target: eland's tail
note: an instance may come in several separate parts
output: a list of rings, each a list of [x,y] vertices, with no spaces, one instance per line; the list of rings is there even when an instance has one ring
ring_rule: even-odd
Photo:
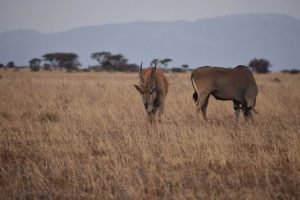
[[[195,88],[195,87],[193,79],[193,72],[191,75],[191,79],[192,85],[194,89],[193,98],[193,99],[196,103],[198,99],[198,94]]]
[[[255,108],[256,101],[256,97],[255,96],[254,105],[253,111],[254,113],[259,115],[259,113]]]

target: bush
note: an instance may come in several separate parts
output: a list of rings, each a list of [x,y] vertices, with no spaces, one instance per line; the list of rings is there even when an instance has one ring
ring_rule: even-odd
[[[6,66],[9,68],[14,68],[15,67],[15,63],[13,61],[9,61],[11,62],[8,62]]]
[[[278,82],[278,83],[282,81],[277,77],[276,77],[271,80],[274,82]]]
[[[74,72],[78,72],[79,70],[79,68],[75,66],[69,66],[65,68],[67,70],[65,71],[71,73]]]
[[[101,72],[105,70],[99,65],[94,65],[96,66],[91,66],[87,69],[91,69],[89,70],[96,72]]]
[[[293,69],[289,70],[286,69],[281,71],[283,73],[297,74],[300,73],[300,70],[296,69]]]
[[[291,74],[296,74],[300,73],[300,70],[296,69],[293,69],[288,72]]]
[[[139,66],[135,64],[125,64],[123,65],[122,65],[116,69],[117,71],[130,72],[137,72],[139,70]]]
[[[52,68],[50,64],[46,63],[43,65],[43,69],[47,71],[52,71]]]
[[[33,72],[38,72],[40,70],[40,66],[30,66],[30,70]]]
[[[80,72],[89,72],[93,71],[89,68],[83,68],[85,69],[81,69]]]
[[[271,67],[271,63],[267,60],[265,59],[259,59],[255,58],[251,60],[248,65],[251,70],[256,72],[259,73],[266,73],[270,72],[269,69]]]
[[[186,70],[182,68],[171,68],[171,71],[177,73],[187,72],[186,71]]]

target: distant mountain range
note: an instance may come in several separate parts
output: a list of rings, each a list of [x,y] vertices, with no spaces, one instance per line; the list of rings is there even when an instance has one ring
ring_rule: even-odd
[[[300,68],[300,21],[290,16],[279,14],[242,14],[191,21],[149,22],[145,21],[120,24],[111,24],[76,28],[65,32],[53,33],[42,33],[31,30],[23,30],[4,32],[0,34],[0,62],[5,64],[9,61],[14,61],[18,65],[27,65],[30,59],[36,57],[41,57],[43,54],[53,52],[76,52],[80,57],[80,61],[83,66],[92,65],[97,63],[89,57],[91,53],[99,51],[110,51],[113,53],[121,53],[128,59],[130,63],[140,63],[143,59],[144,63],[148,63],[154,58],[170,58],[174,61],[170,63],[170,67],[178,67],[183,64],[187,64],[192,67],[204,65],[227,66],[235,66],[239,64],[246,64],[253,58],[264,58],[269,60],[273,66],[270,70],[275,71],[283,69]]]

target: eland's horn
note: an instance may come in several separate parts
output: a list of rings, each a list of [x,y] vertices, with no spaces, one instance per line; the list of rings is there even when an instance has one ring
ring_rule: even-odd
[[[143,62],[142,60],[140,67],[140,71],[139,69],[140,75],[142,72],[142,68]]]
[[[142,75],[142,70],[143,60],[141,63],[139,72],[140,80],[141,83],[144,83],[144,79]]]
[[[155,65],[152,71],[151,78],[152,80],[156,78],[156,72],[157,62],[156,60]]]

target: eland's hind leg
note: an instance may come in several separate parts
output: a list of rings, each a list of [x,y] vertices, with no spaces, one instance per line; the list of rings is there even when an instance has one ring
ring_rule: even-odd
[[[200,111],[201,110],[204,121],[205,120],[207,119],[206,115],[206,111],[207,107],[210,94],[210,92],[198,92],[198,99],[196,103],[196,113],[199,113]]]
[[[203,118],[206,120],[207,119],[206,112],[207,108],[210,95],[209,93],[204,102],[204,103],[201,108]]]

